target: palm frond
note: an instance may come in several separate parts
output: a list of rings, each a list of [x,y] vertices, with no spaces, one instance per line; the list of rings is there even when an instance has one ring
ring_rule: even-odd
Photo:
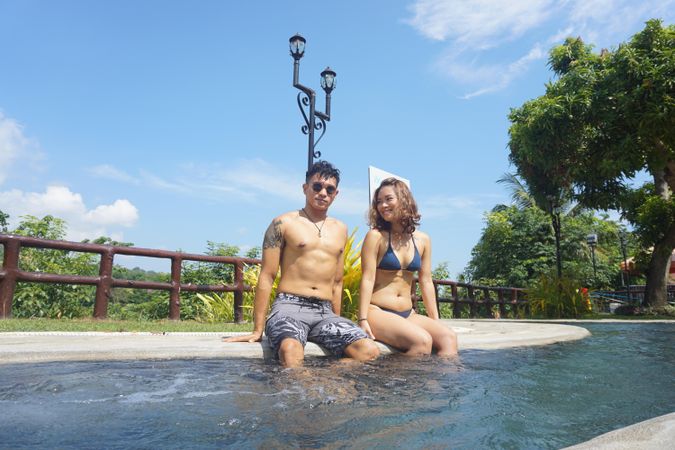
[[[527,186],[520,179],[516,174],[510,173],[504,173],[497,181],[497,183],[505,185],[510,192],[512,202],[520,209],[526,209],[535,206],[535,200],[529,191]]]

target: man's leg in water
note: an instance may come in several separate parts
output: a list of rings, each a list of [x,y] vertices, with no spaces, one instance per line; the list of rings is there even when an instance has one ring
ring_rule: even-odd
[[[304,348],[301,342],[292,338],[284,338],[279,346],[278,355],[280,362],[284,367],[297,367],[302,366],[304,359]]]

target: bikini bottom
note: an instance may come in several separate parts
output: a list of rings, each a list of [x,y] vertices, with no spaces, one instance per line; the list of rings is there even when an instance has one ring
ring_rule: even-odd
[[[397,311],[382,307],[377,306],[383,311],[395,314],[403,318],[407,318],[412,314],[413,310],[412,308],[407,310],[401,311]]]

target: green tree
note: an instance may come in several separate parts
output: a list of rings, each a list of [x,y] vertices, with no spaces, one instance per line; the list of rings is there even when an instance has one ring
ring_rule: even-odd
[[[1,209],[0,211],[0,232],[5,233],[8,231],[9,222],[9,214],[4,213]]]
[[[653,247],[648,269],[645,304],[658,308],[665,306],[667,273],[670,256],[675,245],[675,201],[672,196],[675,182],[675,26],[664,27],[659,20],[650,20],[642,31],[613,51],[604,50],[597,54],[579,38],[566,40],[564,44],[551,50],[549,64],[558,78],[546,86],[546,93],[510,112],[510,159],[540,201],[548,196],[571,196],[586,207],[597,209],[617,209],[632,223],[644,247]],[[628,182],[640,171],[648,172],[655,181],[634,189]]]
[[[90,315],[93,310],[94,293],[92,287],[86,286],[34,283],[18,283],[13,300],[13,315],[17,317],[43,317],[58,318],[65,317],[72,318]],[[57,250],[30,248],[23,248],[20,254],[19,267],[24,271],[93,276],[97,274],[98,265],[95,255]],[[53,240],[62,240],[66,234],[66,225],[63,220],[49,215],[39,219],[33,216],[22,216],[21,221],[13,233],[15,234]]]
[[[515,205],[507,206],[499,205],[485,216],[486,225],[479,241],[472,251],[472,258],[464,271],[466,279],[473,283],[502,286],[530,287],[544,275],[551,273],[555,266],[555,245],[547,213],[536,207],[519,208]],[[563,275],[584,285],[599,288],[621,285],[619,266],[621,255],[618,237],[619,225],[605,217],[598,218],[590,211],[578,211],[561,216],[562,236],[561,247]],[[586,236],[591,233],[598,234],[599,243],[596,249],[597,275],[593,271],[591,250],[586,244]]]

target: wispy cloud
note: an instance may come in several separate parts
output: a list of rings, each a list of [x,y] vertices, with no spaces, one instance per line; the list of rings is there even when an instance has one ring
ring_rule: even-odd
[[[140,184],[140,180],[137,178],[113,166],[108,164],[102,164],[87,169],[88,173],[96,177],[101,178],[128,183],[136,185]]]
[[[432,218],[446,218],[458,215],[470,216],[478,218],[483,216],[484,212],[492,208],[495,203],[503,199],[503,195],[496,195],[485,194],[473,196],[435,196],[420,200],[419,210],[425,220]]]
[[[489,93],[499,91],[510,85],[512,81],[516,79],[522,74],[528,70],[531,63],[537,60],[545,58],[546,54],[539,44],[536,44],[527,55],[509,64],[506,68],[494,66],[491,71],[492,78],[491,83],[475,91],[462,96],[463,100]]]
[[[137,208],[129,201],[125,199],[119,199],[108,205],[98,205],[91,209],[87,208],[81,194],[71,191],[68,187],[60,185],[47,186],[45,192],[26,192],[16,189],[0,192],[0,209],[9,214],[12,226],[17,226],[21,215],[29,215],[40,217],[51,215],[65,220],[68,225],[67,239],[78,241],[87,238],[96,238],[100,236],[109,236],[122,241],[122,233],[116,228],[123,227],[131,227],[139,220],[139,214]]]
[[[146,170],[140,170],[140,176],[142,183],[150,187],[162,190],[170,191],[178,193],[186,193],[190,192],[190,188],[182,183],[171,180],[167,180]]]
[[[0,186],[5,181],[10,173],[14,170],[14,166],[21,162],[25,162],[34,167],[43,158],[43,154],[40,149],[36,141],[25,136],[23,127],[15,120],[5,115],[0,110]]]
[[[570,0],[559,2],[551,0],[514,0],[507,2],[499,0],[417,0],[411,6],[412,17],[405,21],[428,39],[447,43],[446,47],[434,65],[441,75],[468,87],[471,91],[461,97],[467,99],[504,89],[529,70],[533,62],[546,58],[548,47],[559,43],[568,36],[580,36],[587,42],[600,47],[611,47],[627,39],[642,27],[642,23],[651,18],[660,17],[667,22],[675,17],[675,0],[646,0],[638,3],[627,0]],[[486,58],[490,49],[503,49],[508,45],[531,49],[514,60],[493,64],[482,63]],[[549,32],[547,27],[556,29]]]
[[[450,41],[454,44],[474,50],[489,48],[499,45],[504,39],[514,39],[545,21],[553,11],[555,2],[551,0],[512,0],[508,2],[491,0],[418,0],[410,8],[415,16],[407,22],[429,39],[440,41]]]
[[[254,204],[279,201],[300,203],[304,201],[302,186],[304,179],[303,171],[274,165],[264,159],[239,159],[224,167],[220,165],[202,165],[192,164],[176,168],[175,175],[167,174],[158,175],[142,168],[137,178],[130,175],[109,165],[102,165],[91,169],[90,173],[100,175],[117,181],[139,183],[150,188],[223,202],[232,201]],[[340,186],[340,193],[334,209],[349,210],[357,204],[360,210],[367,208],[367,192],[354,191],[348,187]]]
[[[303,197],[301,186],[305,175],[300,171],[291,171],[282,167],[276,166],[262,159],[253,159],[251,160],[239,160],[232,166],[218,173],[220,177],[240,190],[248,192],[255,198],[269,195],[293,201],[300,201]]]

